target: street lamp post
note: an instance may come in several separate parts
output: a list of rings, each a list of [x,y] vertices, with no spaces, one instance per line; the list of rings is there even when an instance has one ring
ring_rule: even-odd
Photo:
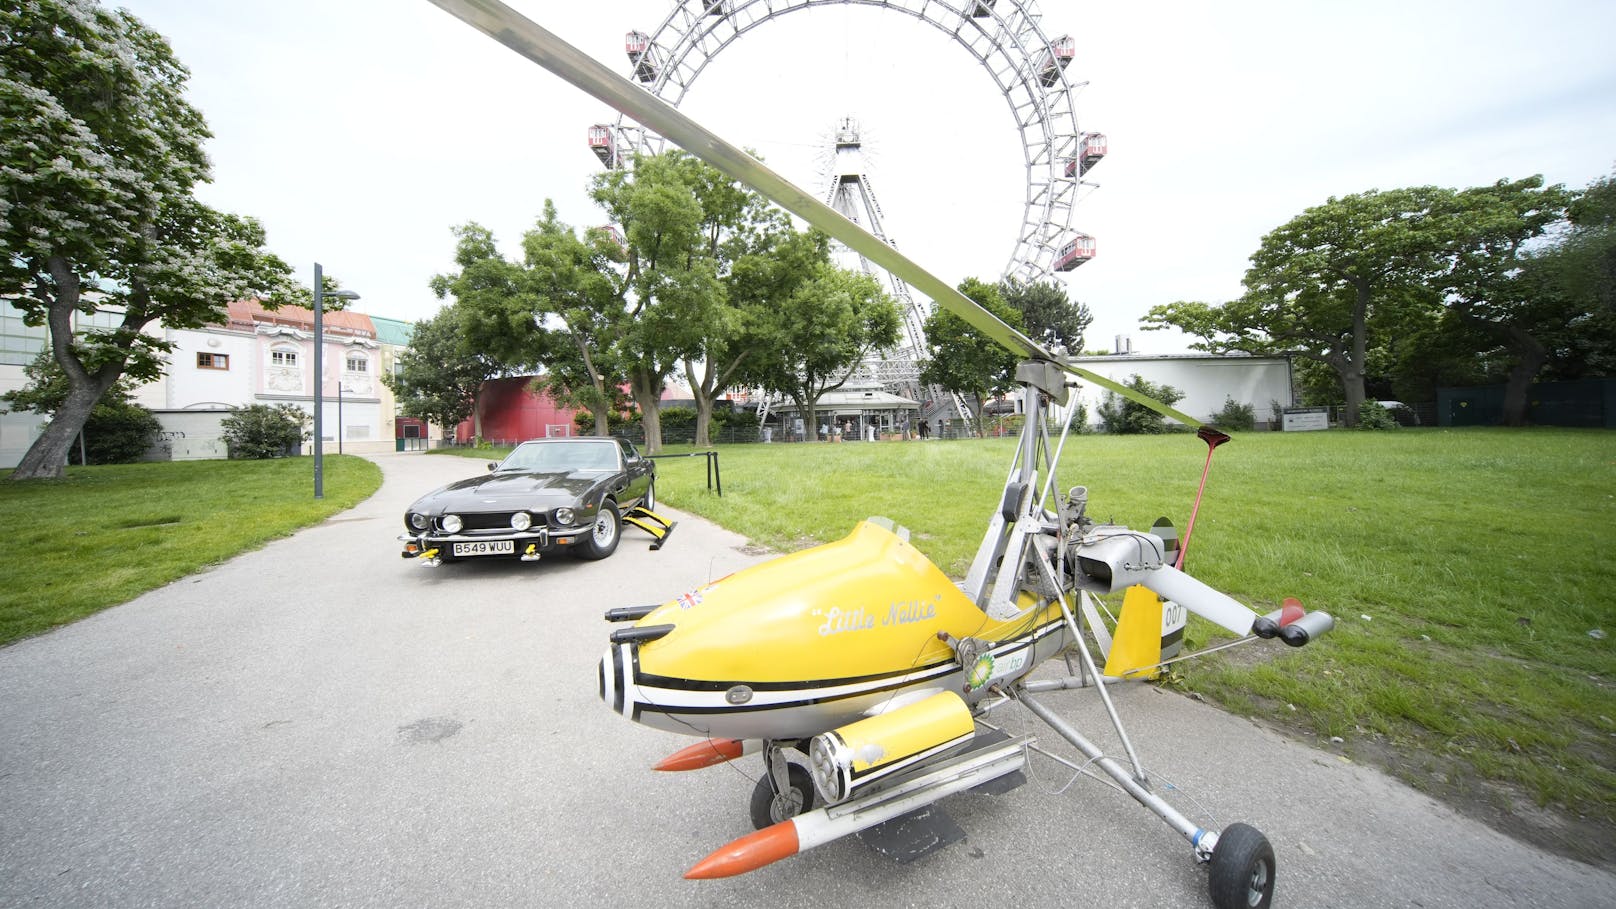
[[[317,261],[314,265],[313,299],[314,337],[314,499],[323,499],[323,322],[322,316],[324,292],[322,267]],[[359,300],[359,294],[350,290],[339,290],[330,295],[336,299],[347,300]],[[340,408],[340,385],[339,381],[339,424],[341,419]],[[339,431],[339,455],[340,451],[340,435]]]

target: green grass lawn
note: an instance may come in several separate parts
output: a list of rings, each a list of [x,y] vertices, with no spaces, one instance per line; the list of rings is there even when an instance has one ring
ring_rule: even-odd
[[[1569,825],[1544,827],[1547,843],[1587,858],[1616,833],[1616,566],[1598,546],[1616,525],[1616,433],[1578,430],[1424,429],[1386,432],[1246,433],[1218,450],[1188,559],[1190,573],[1264,611],[1290,595],[1337,616],[1336,632],[1304,650],[1250,646],[1181,667],[1169,681],[1237,712],[1264,719],[1306,739],[1380,765],[1433,794],[1495,819],[1526,805],[1552,806]],[[844,536],[863,516],[885,515],[911,528],[915,544],[952,575],[963,576],[1001,491],[1014,449],[1011,440],[732,446],[720,448],[724,497],[708,492],[701,458],[659,461],[659,495],[671,506],[696,513],[775,549],[791,550]],[[1184,527],[1205,457],[1206,446],[1187,434],[1152,437],[1086,436],[1070,439],[1058,481],[1090,486],[1090,515],[1144,529],[1162,514]],[[1190,644],[1201,645],[1222,632],[1196,620]],[[1578,815],[1598,830],[1578,828]]]
[[[8,528],[12,557],[0,592],[0,645],[82,618],[350,508],[380,488],[381,474],[375,464],[355,456],[325,456],[322,500],[314,500],[310,457],[257,461],[187,461],[69,468],[63,480],[11,482],[8,471],[0,472],[0,522]]]

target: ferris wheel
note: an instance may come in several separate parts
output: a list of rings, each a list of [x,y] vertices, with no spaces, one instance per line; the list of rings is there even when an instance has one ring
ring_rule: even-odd
[[[986,70],[1005,100],[1022,143],[1026,183],[1022,222],[1003,276],[1029,282],[1078,267],[1095,256],[1095,239],[1072,228],[1073,211],[1086,173],[1107,153],[1104,134],[1079,130],[1073,88],[1064,71],[1075,55],[1076,40],[1069,34],[1051,38],[1040,25],[1041,16],[1033,0],[676,0],[673,10],[653,33],[629,31],[624,41],[632,76],[665,102],[676,108],[710,62],[742,36],[770,20],[814,7],[836,4],[873,6],[910,15],[946,33]],[[662,139],[621,119],[615,125],[597,124],[589,129],[589,146],[607,167],[618,167],[635,154],[660,150]]]

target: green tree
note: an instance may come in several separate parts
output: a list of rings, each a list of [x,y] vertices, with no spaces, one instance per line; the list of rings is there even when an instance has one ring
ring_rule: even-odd
[[[535,384],[564,405],[586,409],[594,416],[595,433],[607,435],[607,414],[621,403],[618,387],[627,380],[617,360],[616,346],[624,313],[619,283],[613,271],[623,253],[608,231],[592,230],[582,236],[558,219],[553,202],[546,199],[542,218],[522,237],[523,260],[512,263],[498,251],[493,233],[472,221],[455,229],[457,273],[435,276],[431,285],[440,298],[454,296],[463,355],[482,355],[506,373],[543,372]]]
[[[1219,353],[1237,351],[1260,355],[1291,354],[1323,363],[1333,370],[1342,388],[1348,426],[1356,424],[1358,407],[1364,399],[1372,320],[1396,321],[1405,309],[1437,306],[1437,292],[1426,283],[1448,246],[1430,223],[1439,208],[1451,205],[1453,193],[1433,186],[1349,195],[1309,209],[1264,237],[1244,278],[1246,294],[1221,306],[1187,300],[1153,307],[1142,324],[1147,331],[1173,326],[1201,339],[1193,348]]]
[[[145,381],[158,377],[169,343],[142,330],[155,320],[174,328],[194,327],[221,319],[225,303],[253,295],[276,302],[290,287],[287,265],[264,250],[264,230],[253,220],[215,211],[196,200],[192,190],[209,176],[202,144],[209,134],[202,115],[183,98],[187,73],[162,37],[125,11],[108,11],[86,0],[32,0],[0,7],[0,119],[0,245],[0,294],[9,297],[30,325],[48,325],[52,355],[70,387],[62,405],[13,473],[13,480],[59,476],[69,448],[104,393],[123,375]],[[74,333],[74,313],[115,313],[117,325]]]
[[[478,399],[483,383],[501,373],[499,362],[467,345],[461,327],[461,313],[457,306],[443,307],[433,318],[415,322],[409,347],[398,355],[396,374],[382,376],[382,380],[394,393],[404,414],[437,424],[450,433],[463,420],[476,416]],[[479,424],[474,431],[481,434]]]
[[[607,414],[625,409],[625,396],[620,389],[627,380],[617,345],[626,316],[617,271],[626,253],[614,232],[599,228],[588,230],[581,236],[557,219],[553,204],[547,199],[542,221],[523,239],[524,259],[532,278],[532,291],[540,309],[539,319],[545,374],[535,382],[563,405],[587,409],[594,418],[595,434],[603,437],[609,434]]]
[[[1055,281],[1024,282],[1014,278],[1007,278],[999,283],[999,293],[1006,304],[1021,315],[1021,328],[1026,335],[1051,350],[1061,346],[1072,353],[1081,351],[1086,331],[1094,318],[1085,305],[1070,299],[1065,286]]]
[[[617,322],[616,353],[629,382],[630,392],[640,412],[647,451],[654,453],[661,451],[660,412],[661,394],[668,377],[687,359],[701,357],[711,326],[724,324],[725,288],[718,278],[718,262],[711,254],[713,231],[721,229],[722,216],[708,217],[700,194],[717,186],[694,159],[679,153],[636,156],[632,172],[615,170],[595,176],[590,195],[623,233],[625,264],[617,287],[624,317]],[[715,208],[723,207],[727,200],[714,201]]]
[[[1556,264],[1562,271],[1559,277],[1569,293],[1582,300],[1589,311],[1616,309],[1616,174],[1593,182],[1576,196],[1568,206],[1569,231],[1554,247]]]
[[[474,221],[450,229],[456,240],[454,259],[458,271],[434,276],[428,284],[439,299],[452,299],[453,314],[423,337],[412,336],[412,349],[418,344],[439,354],[459,356],[461,352],[489,358],[503,372],[517,374],[538,370],[549,346],[540,325],[543,311],[538,298],[529,290],[530,281],[523,265],[509,261],[498,251],[493,233]],[[481,438],[480,412],[473,400],[467,414],[474,420],[473,435]],[[448,397],[463,400],[464,388]],[[456,407],[443,412],[446,416],[460,410]],[[459,423],[444,423],[446,430]],[[481,382],[473,395],[480,393]]]
[[[983,411],[989,398],[1013,388],[1018,356],[948,311],[940,308],[928,317],[923,327],[928,347],[928,357],[922,366],[920,381],[924,384],[937,385],[950,392],[969,395],[973,401],[972,416],[979,437],[984,434]],[[1019,330],[1023,327],[1022,315],[1010,306],[1001,295],[997,286],[969,277],[957,288],[997,317]]]
[[[453,295],[465,312],[463,328],[468,343],[511,369],[544,369],[539,384],[565,404],[589,408],[596,433],[606,434],[609,414],[620,408],[624,384],[639,410],[648,452],[661,450],[660,395],[669,376],[682,367],[697,399],[698,442],[709,436],[714,400],[743,377],[748,366],[777,335],[773,310],[827,258],[824,241],[798,237],[782,214],[768,210],[763,200],[692,157],[672,152],[637,157],[632,171],[613,170],[593,178],[590,193],[614,227],[589,229],[583,237],[557,219],[553,203],[523,240],[524,258],[519,264],[503,259],[487,229],[471,223],[457,230],[457,273],[433,280],[439,295]]]
[[[1150,408],[1112,392],[1107,392],[1104,402],[1098,407],[1097,413],[1109,434],[1160,434],[1167,431],[1165,417]],[[1183,393],[1170,385],[1152,383],[1135,374],[1125,383],[1127,387],[1169,406],[1173,405],[1184,397]]]
[[[1443,267],[1433,278],[1433,284],[1443,292],[1446,307],[1465,327],[1492,338],[1510,357],[1503,408],[1504,423],[1514,426],[1525,425],[1529,386],[1549,360],[1550,348],[1545,336],[1563,328],[1571,314],[1568,297],[1545,283],[1536,271],[1526,269],[1528,246],[1543,237],[1552,225],[1563,220],[1572,196],[1559,185],[1545,187],[1541,175],[1517,181],[1501,180],[1491,186],[1466,189],[1452,196],[1449,204],[1438,211],[1436,223],[1448,248]]]
[[[721,394],[740,383],[750,362],[780,353],[769,348],[776,311],[829,260],[829,238],[816,230],[794,231],[787,216],[753,191],[727,179],[715,169],[694,161],[696,193],[703,210],[704,254],[713,260],[722,292],[703,324],[700,338],[681,363],[696,404],[695,444],[710,445],[716,404]]]
[[[805,431],[818,441],[817,404],[822,395],[843,385],[863,359],[873,350],[889,348],[898,341],[901,315],[895,302],[884,293],[875,278],[823,263],[816,267],[812,278],[802,283],[774,313],[767,330],[769,348],[778,354],[756,360],[747,375],[751,382],[791,398],[804,421]]]
[[[1539,326],[1539,336],[1550,350],[1545,372],[1548,378],[1565,379],[1616,374],[1616,175],[1596,181],[1575,196],[1568,207],[1566,229],[1553,243],[1529,256],[1523,276],[1545,297],[1552,297],[1562,307],[1557,319],[1551,311]]]

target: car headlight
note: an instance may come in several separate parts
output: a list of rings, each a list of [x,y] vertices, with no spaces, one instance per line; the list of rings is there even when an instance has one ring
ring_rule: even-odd
[[[460,516],[452,514],[446,514],[441,520],[441,525],[444,531],[452,534],[460,532],[464,526],[463,521]]]
[[[524,531],[528,529],[532,522],[531,516],[526,512],[519,511],[513,514],[510,520],[511,527],[518,531]]]
[[[429,521],[426,515],[419,513],[410,513],[408,516],[409,525],[414,529],[419,530],[424,530],[428,527]]]
[[[558,525],[566,526],[574,524],[575,514],[574,509],[567,507],[556,508],[553,514],[554,520]]]

